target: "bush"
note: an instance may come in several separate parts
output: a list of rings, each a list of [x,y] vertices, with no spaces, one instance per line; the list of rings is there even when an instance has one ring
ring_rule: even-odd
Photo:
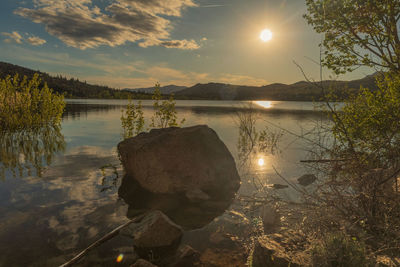
[[[179,124],[177,121],[177,113],[175,109],[175,101],[172,94],[169,99],[161,101],[162,99],[160,89],[160,84],[156,83],[155,90],[152,99],[155,101],[153,105],[155,112],[151,120],[151,124],[150,126],[155,128],[178,127],[184,123],[185,119],[183,119]]]
[[[348,237],[341,233],[334,234],[329,234],[322,240],[321,244],[314,246],[312,250],[312,260],[313,266],[330,267],[355,267],[372,266],[370,261],[368,260],[364,244]]]
[[[176,127],[181,127],[186,119],[182,119],[179,123],[177,120],[177,113],[175,109],[175,101],[172,95],[168,100],[162,100],[160,89],[160,85],[156,84],[155,90],[152,98],[154,101],[153,107],[154,109],[154,113],[151,119],[150,127],[157,128]],[[144,130],[145,121],[142,108],[140,100],[137,105],[130,101],[126,109],[123,113],[121,117],[121,123],[123,130],[123,135],[122,133],[124,139],[132,137],[138,134]]]
[[[46,83],[42,86],[38,74],[35,74],[31,80],[28,80],[26,76],[21,80],[17,74],[12,79],[9,75],[4,79],[0,79],[0,130],[5,131],[3,130],[11,131],[39,127],[46,125],[58,125],[61,121],[61,117],[65,107],[64,96],[53,93],[52,89],[49,89]]]
[[[123,138],[126,139],[138,134],[143,131],[144,127],[144,117],[141,102],[140,100],[136,106],[130,99],[126,111],[122,114],[121,118],[121,122],[123,130]]]

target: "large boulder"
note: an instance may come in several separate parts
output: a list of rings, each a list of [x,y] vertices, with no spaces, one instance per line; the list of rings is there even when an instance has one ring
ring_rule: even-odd
[[[162,129],[154,129],[147,133],[142,133],[132,138],[127,139],[118,144],[118,149],[122,163],[126,172],[126,176],[137,181],[143,188],[153,193],[169,194],[182,193],[186,195],[188,199],[196,202],[205,199],[224,199],[231,198],[238,189],[240,184],[240,180],[233,157],[225,145],[211,128],[203,125],[184,128],[178,128],[174,127]]]

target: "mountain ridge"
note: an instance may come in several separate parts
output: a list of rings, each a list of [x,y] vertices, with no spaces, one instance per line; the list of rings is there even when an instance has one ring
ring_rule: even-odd
[[[175,99],[217,100],[268,100],[309,101],[320,100],[324,95],[324,91],[320,87],[321,84],[325,89],[334,88],[333,91],[338,97],[338,99],[344,99],[348,97],[353,93],[359,92],[360,86],[376,91],[375,74],[360,79],[348,81],[332,81],[328,80],[320,82],[313,82],[301,81],[291,84],[276,83],[260,86],[256,86],[236,85],[212,82],[208,83],[198,83],[190,87],[171,85],[161,87],[161,92],[165,95],[174,94]],[[16,65],[4,62],[0,62],[0,77],[3,78],[8,75],[13,75],[16,73],[30,77],[35,73],[39,73],[40,77],[52,88],[57,92],[73,98],[122,98],[151,99],[151,95],[154,91],[155,87],[118,90],[107,86],[93,85],[78,80],[73,78],[68,79],[58,75],[55,77],[43,72],[37,71]]]

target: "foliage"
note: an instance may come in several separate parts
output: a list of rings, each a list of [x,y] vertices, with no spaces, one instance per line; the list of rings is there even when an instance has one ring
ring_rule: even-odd
[[[277,131],[267,127],[261,130],[257,130],[256,127],[257,121],[259,120],[259,116],[253,106],[251,104],[245,107],[241,111],[236,113],[236,121],[238,125],[239,133],[238,143],[237,147],[239,160],[244,163],[249,158],[251,153],[268,153],[273,154],[277,152],[278,144],[281,139],[283,135],[283,131]]]
[[[132,101],[130,101],[125,112],[125,113],[122,114],[121,118],[121,122],[123,130],[123,138],[126,139],[134,136],[138,134],[143,131],[145,122],[144,119],[141,102],[140,100],[136,106]]]
[[[322,63],[337,73],[351,71],[361,66],[377,67],[385,71],[386,75],[377,77],[377,90],[365,89],[349,98],[340,111],[328,103],[331,98],[327,97],[328,114],[332,120],[325,126],[317,127],[320,141],[315,145],[313,153],[315,157],[310,166],[323,177],[314,192],[305,194],[306,199],[311,202],[314,214],[318,214],[313,226],[330,230],[333,226],[369,236],[367,245],[374,250],[395,255],[399,253],[400,243],[400,195],[398,191],[398,178],[400,171],[400,134],[400,43],[398,35],[398,24],[400,17],[400,2],[396,0],[381,1],[371,0],[307,0],[308,13],[305,17],[318,33],[325,33],[325,38],[322,44],[326,49]],[[321,134],[326,130],[331,134],[331,138],[321,138]]]
[[[391,70],[396,72],[400,72],[400,45],[398,24],[400,17],[400,2],[397,0],[388,0],[384,1],[374,0],[306,0],[308,11],[305,17],[318,33],[324,33],[323,45],[326,49],[323,64],[331,68],[337,73],[343,73],[347,71],[351,71],[361,66],[373,66]]]
[[[175,109],[175,102],[172,94],[168,100],[162,100],[160,89],[160,84],[157,83],[155,86],[155,90],[152,99],[155,101],[153,105],[155,112],[151,119],[151,127],[159,128],[174,127],[179,127],[184,123],[185,119],[178,123],[177,120],[177,113]]]
[[[339,148],[343,158],[348,158],[347,152],[356,153],[362,164],[368,164],[370,168],[386,168],[395,167],[392,165],[400,160],[400,152],[399,148],[400,144],[400,75],[387,75],[383,78],[378,79],[378,90],[374,92],[365,89],[359,94],[346,101],[341,113],[333,113],[334,126],[332,130],[340,147]]]
[[[28,175],[32,175],[32,171],[36,171],[36,175],[41,176],[45,164],[49,166],[52,162],[55,154],[64,150],[65,146],[64,136],[62,134],[58,125],[46,125],[46,126],[22,130],[16,131],[4,131],[0,132],[0,157],[1,161],[0,168],[0,179],[4,179],[6,170],[10,170],[15,178],[17,176],[21,177],[26,170]]]
[[[0,79],[0,130],[4,131],[5,130],[9,131],[18,130],[35,127],[40,127],[44,125],[57,125],[60,123],[65,104],[63,96],[53,93],[45,83],[41,89],[40,87],[41,83],[38,74],[35,74],[31,80],[28,80],[26,76],[21,80],[17,74],[12,79],[9,75],[4,79]]]
[[[32,78],[37,73],[41,79],[47,83],[50,88],[51,88],[56,92],[70,98],[91,98],[114,99],[127,99],[131,98],[138,99],[151,99],[151,95],[149,94],[134,92],[123,90],[114,89],[107,86],[97,85],[93,85],[75,78],[68,78],[61,75],[53,76],[43,72],[36,71],[8,63],[0,62],[0,78],[4,78],[9,75],[13,76],[17,73]]]
[[[184,124],[185,119],[182,119],[178,124],[177,119],[177,113],[175,109],[175,101],[172,95],[168,100],[163,100],[159,89],[160,85],[156,83],[156,89],[152,97],[154,101],[153,107],[154,109],[154,113],[151,119],[150,127],[157,128],[175,127],[179,127]],[[145,122],[143,108],[140,101],[136,105],[130,101],[125,112],[124,111],[121,117],[121,122],[123,130],[123,137],[124,139],[132,137],[138,134],[144,130]]]
[[[341,233],[336,233],[332,234],[329,234],[323,238],[321,244],[315,245],[312,250],[312,258],[313,266],[328,267],[351,267],[368,266],[372,266],[371,262],[367,258],[365,246],[363,243],[357,241],[356,238],[350,238]]]

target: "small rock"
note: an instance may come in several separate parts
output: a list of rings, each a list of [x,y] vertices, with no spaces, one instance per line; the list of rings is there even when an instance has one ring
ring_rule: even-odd
[[[299,267],[300,265],[292,261],[291,257],[287,254],[284,248],[277,242],[271,239],[266,236],[264,236],[257,239],[256,241],[252,259],[253,259],[252,266],[255,267],[276,266],[277,267],[285,267],[289,266],[294,267]]]
[[[270,232],[271,230],[272,229],[279,225],[280,221],[280,216],[275,207],[274,207],[270,205],[263,205],[265,206],[261,207],[260,214],[263,222],[264,232]]]
[[[307,186],[313,183],[317,180],[316,176],[312,174],[306,174],[302,176],[297,179],[299,184],[303,186]]]
[[[276,184],[272,184],[272,186],[270,186],[274,189],[278,189],[277,190],[281,189],[285,189],[289,187],[288,185]]]
[[[141,259],[137,260],[133,265],[130,266],[133,267],[157,267],[157,266],[151,263],[150,262],[143,259]]]
[[[180,249],[177,254],[176,259],[170,266],[173,267],[178,267],[197,266],[201,266],[200,259],[200,253],[192,248],[191,246],[187,245],[186,245]]]
[[[143,258],[147,258],[150,252],[157,255],[169,254],[174,251],[179,244],[179,242],[183,234],[182,228],[170,220],[166,215],[159,211],[153,211],[146,216],[140,223],[131,225],[128,229],[134,241],[134,247],[139,256]]]

